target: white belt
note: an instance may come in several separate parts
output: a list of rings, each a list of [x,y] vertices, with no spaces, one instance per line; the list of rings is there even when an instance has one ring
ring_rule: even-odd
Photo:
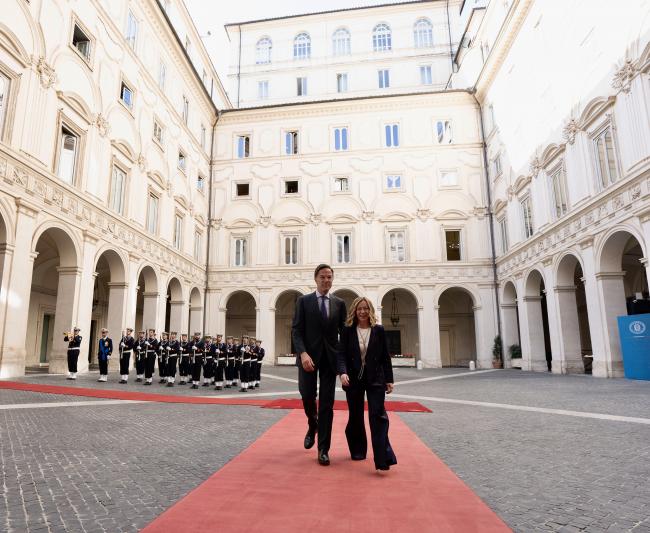
[[[156,351],[154,350],[146,350],[146,353],[156,353]]]
[[[74,347],[70,348],[69,346],[68,350],[80,350],[80,347]]]
[[[131,350],[124,350],[123,349],[122,354],[130,353],[133,351]]]

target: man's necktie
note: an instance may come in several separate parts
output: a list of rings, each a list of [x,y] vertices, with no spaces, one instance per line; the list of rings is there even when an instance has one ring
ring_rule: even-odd
[[[325,296],[321,296],[321,303],[320,308],[321,314],[324,320],[328,320],[328,316],[326,304],[326,298]]]

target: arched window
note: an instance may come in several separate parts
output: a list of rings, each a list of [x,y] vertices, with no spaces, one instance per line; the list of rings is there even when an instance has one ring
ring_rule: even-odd
[[[266,64],[271,63],[271,57],[272,43],[271,39],[267,37],[263,37],[257,42],[256,49],[256,64]]]
[[[429,48],[433,46],[432,27],[432,23],[428,19],[424,18],[419,18],[416,22],[414,26],[414,43],[416,48]]]
[[[351,40],[349,31],[344,28],[338,28],[334,33],[332,37],[333,55],[336,56],[349,55],[351,52],[351,48],[350,44]]]
[[[293,48],[294,54],[294,59],[302,59],[309,58],[311,54],[311,39],[307,33],[300,33],[295,37],[294,42]]]
[[[373,30],[373,47],[374,51],[384,51],[392,49],[391,36],[391,30],[389,26],[384,23],[379,23]]]

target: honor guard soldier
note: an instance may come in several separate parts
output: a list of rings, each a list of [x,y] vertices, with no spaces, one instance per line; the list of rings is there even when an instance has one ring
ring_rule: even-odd
[[[81,328],[75,327],[72,332],[64,332],[64,341],[68,343],[67,355],[68,373],[67,379],[72,380],[76,380],[77,369],[77,365],[82,338],[79,334]]]
[[[179,377],[180,375],[179,384],[181,385],[186,384],[188,379],[188,375],[190,372],[190,355],[189,350],[188,335],[184,333],[185,334],[181,334],[180,348],[179,365]]]
[[[239,381],[241,382],[240,378],[242,358],[242,345],[239,337],[234,338],[235,354],[235,364],[234,368],[232,386],[236,388],[238,384],[236,383]]]
[[[134,346],[135,360],[136,378],[136,382],[142,382],[145,373],[146,353],[147,348],[146,344],[145,331],[138,331],[138,338],[135,342]]]
[[[166,370],[167,380],[167,386],[170,387],[174,386],[177,362],[181,353],[181,343],[176,339],[177,333],[172,331],[170,334],[170,340],[168,344],[168,353]]]
[[[145,341],[146,349],[145,374],[145,381],[144,385],[151,385],[152,383],[153,375],[155,367],[155,363],[158,351],[159,343],[158,339],[156,337],[156,333],[154,329],[150,329],[147,340]]]
[[[120,342],[120,372],[121,378],[119,383],[126,384],[128,379],[131,355],[135,345],[135,340],[132,335],[134,329],[130,328],[126,328],[126,333],[122,338]]]
[[[211,335],[206,335],[204,340],[203,381],[203,386],[206,387],[210,385],[213,377],[214,376],[213,357],[212,339]]]
[[[191,366],[192,380],[192,389],[198,389],[201,375],[201,370],[203,362],[203,356],[204,344],[201,338],[200,332],[195,332],[193,340],[190,343]]]
[[[224,378],[226,367],[226,345],[223,341],[223,335],[217,334],[216,341],[213,345],[216,362],[215,363],[215,390],[222,390],[224,383]]]
[[[168,332],[161,332],[161,340],[158,349],[158,355],[159,383],[166,383],[166,365],[168,353]]]
[[[248,383],[250,378],[251,360],[251,354],[249,340],[248,336],[244,335],[242,338],[242,342],[241,346],[240,351],[242,355],[242,360],[240,372],[240,383],[241,387],[240,392],[246,392],[248,388]]]
[[[256,373],[254,377],[255,382],[254,387],[259,388],[261,381],[261,373],[262,361],[265,355],[265,349],[261,346],[262,342],[260,339],[256,339],[255,344],[254,353],[256,356],[257,361],[256,366]]]
[[[232,336],[228,336],[226,346],[226,365],[225,376],[226,382],[225,387],[230,388],[234,381],[235,357],[235,347]]]
[[[112,339],[108,337],[108,331],[106,328],[102,328],[101,333],[101,337],[98,342],[98,359],[100,370],[99,368],[100,375],[97,381],[102,382],[106,382],[108,373],[108,364],[113,351],[113,344]]]

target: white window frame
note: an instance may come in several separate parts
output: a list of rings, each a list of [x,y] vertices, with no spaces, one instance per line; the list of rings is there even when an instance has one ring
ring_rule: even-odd
[[[399,122],[392,122],[390,123],[383,123],[382,128],[383,146],[389,148],[399,148],[401,143],[400,124]],[[386,128],[390,128],[389,132],[390,142],[388,144],[387,130]],[[397,139],[397,142],[394,141]]]
[[[567,214],[569,210],[569,206],[567,185],[566,174],[563,161],[546,174],[548,174],[551,203],[552,218],[558,220]]]
[[[174,216],[173,237],[173,247],[178,251],[182,251],[183,242],[184,220],[184,216],[180,212],[176,211]]]
[[[295,197],[301,195],[301,184],[299,178],[294,177],[282,178],[282,186],[281,197]],[[296,182],[297,186],[297,192],[287,192],[286,190],[288,182]]]
[[[438,188],[441,189],[456,189],[460,188],[459,172],[458,169],[452,168],[447,169],[440,169],[439,173],[439,177]],[[444,174],[454,174],[456,178],[455,183],[451,184],[444,182]]]
[[[242,199],[246,200],[251,198],[252,182],[251,180],[238,180],[233,182],[233,199],[238,200]],[[238,195],[238,185],[248,185],[248,195]]]
[[[298,60],[309,59],[311,56],[311,40],[310,35],[306,32],[301,32],[294,37],[293,44],[293,59]]]
[[[333,232],[333,263],[341,265],[352,264],[354,255],[353,252],[353,233],[349,230],[341,230]],[[344,238],[348,237],[347,262],[345,255],[345,249]],[[339,241],[343,247],[341,256],[342,260],[339,260]]]
[[[508,228],[507,224],[508,220],[507,217],[507,213],[505,213],[500,217],[497,220],[499,231],[501,250],[502,255],[506,254],[509,248],[509,243]]]
[[[281,233],[281,246],[280,248],[282,252],[281,264],[285,266],[294,266],[299,265],[301,261],[300,252],[300,233]],[[289,250],[287,250],[287,241],[289,241]],[[289,254],[289,261],[287,261],[287,251]]]
[[[59,132],[57,137],[56,170],[55,174],[63,182],[71,186],[76,186],[78,173],[80,162],[81,141],[82,139],[81,134],[78,129],[71,125],[66,121],[61,121],[59,127]],[[66,137],[72,137],[75,139],[73,157],[64,157],[64,146],[66,141]],[[72,167],[70,177],[62,175],[62,162],[70,160]]]
[[[257,40],[255,54],[256,52],[256,58],[255,62],[257,65],[270,64],[272,61],[272,41],[269,36],[265,36]]]
[[[332,37],[332,48],[333,56],[343,56],[351,54],[351,37],[350,32],[346,28],[340,27],[333,32]]]
[[[137,47],[138,34],[139,26],[139,21],[131,9],[128,10],[127,18],[125,34],[125,38],[129,47],[135,52]]]
[[[332,150],[338,152],[349,151],[350,147],[350,129],[348,125],[342,125],[340,126],[336,126],[332,128]],[[338,143],[339,147],[337,149],[337,135],[338,137]]]
[[[433,48],[433,25],[429,19],[422,17],[417,20],[414,25],[414,48]]]
[[[114,162],[112,166],[110,183],[109,198],[109,208],[120,215],[125,216],[125,211],[126,193],[128,174],[124,168]],[[118,172],[122,174],[121,190],[118,195],[116,189],[116,184],[118,183],[117,176]]]
[[[378,23],[373,29],[372,33],[373,51],[376,52],[384,52],[392,50],[392,31],[389,25],[385,23]]]
[[[238,159],[245,159],[250,158],[251,154],[251,134],[247,133],[244,133],[236,135],[235,150],[235,157]]]
[[[161,149],[164,145],[164,128],[159,120],[154,116],[153,123],[153,133],[152,138]],[[158,129],[159,134],[156,133]]]
[[[258,83],[258,99],[260,100],[264,100],[268,99],[269,95],[269,81],[267,80],[259,80]]]
[[[377,70],[378,76],[378,89],[385,89],[390,88],[390,69],[386,68]]]
[[[493,178],[495,180],[502,176],[503,172],[501,156],[501,152],[497,152],[492,160]]]
[[[70,40],[70,46],[88,66],[91,66],[95,44],[95,40],[82,22],[75,16],[73,16],[72,23],[72,32]],[[87,47],[87,51],[85,53],[80,47],[75,44],[75,34],[77,29],[81,32],[86,39]]]
[[[442,228],[443,234],[443,258],[445,262],[460,262],[464,260],[464,247],[463,238],[464,240],[463,228],[460,226],[452,226],[446,227],[446,226]],[[447,255],[448,248],[447,243],[447,232],[458,232],[458,243],[459,259],[449,259]]]
[[[204,176],[200,173],[197,174],[197,179],[196,186],[197,190],[203,194],[205,193],[205,176]]]
[[[160,207],[160,196],[150,189],[149,188],[147,199],[147,212],[145,222],[145,227],[146,231],[154,235],[158,234],[159,217]],[[155,200],[155,211],[154,216],[152,221],[152,200]],[[152,228],[152,222],[154,227]]]
[[[386,228],[386,259],[389,264],[402,264],[408,262],[407,230],[404,226],[400,228]],[[401,249],[401,257],[400,254],[400,249],[399,242],[395,242],[400,234],[402,238]]]
[[[334,176],[332,180],[332,194],[351,194],[350,180],[350,176]],[[344,179],[346,184],[346,189],[341,188],[340,190],[337,190],[336,183],[343,183]]]
[[[119,101],[131,114],[133,113],[135,97],[135,91],[130,83],[122,77],[120,83]],[[124,99],[125,93],[124,89],[128,90],[130,94],[130,103]]]
[[[595,174],[597,178],[597,186],[599,191],[608,188],[621,179],[621,174],[618,162],[617,145],[615,141],[614,130],[612,121],[608,120],[598,127],[591,136],[592,142],[593,161],[595,168]],[[609,150],[605,144],[605,153],[607,169],[607,184],[604,183],[603,169],[601,167],[598,143],[601,138],[605,141],[607,133],[609,133],[611,144]],[[613,179],[609,169],[612,164],[616,175]],[[613,159],[613,163],[610,159],[610,154]]]
[[[200,124],[200,141],[201,147],[205,152],[206,150],[207,134],[207,132],[206,128],[204,124]]]
[[[202,237],[203,235],[201,231],[195,228],[194,237],[193,256],[196,261],[200,261],[202,257]]]
[[[7,119],[10,97],[12,96],[11,89],[12,91],[12,79],[1,70],[0,71],[0,140],[4,138],[5,126],[5,122]]]
[[[453,122],[449,119],[437,119],[433,121],[434,127],[434,143],[440,145],[453,144]]]
[[[164,91],[165,90],[166,78],[166,65],[161,59],[159,64],[158,81],[158,85],[160,89],[160,90]]]
[[[534,235],[534,222],[532,208],[532,203],[531,198],[529,193],[520,199],[519,203],[520,203],[522,226],[522,231],[523,239],[526,240],[530,238]]]
[[[404,175],[401,173],[385,173],[383,181],[383,190],[387,193],[400,192],[404,192]]]
[[[184,94],[182,97],[182,115],[183,123],[188,126],[189,120],[189,100]]]
[[[348,92],[348,75],[347,71],[342,73],[336,73],[336,83],[337,93],[344,93]]]
[[[297,85],[296,90],[296,95],[299,96],[307,96],[308,94],[308,80],[306,76],[301,76],[296,78]]]
[[[178,155],[178,161],[177,166],[179,170],[185,174],[187,173],[187,156],[184,150],[183,150],[179,148]]]
[[[427,86],[433,84],[432,67],[431,63],[426,65],[419,65],[420,77],[420,84]]]
[[[300,154],[300,133],[298,129],[288,129],[283,131],[283,155],[296,155]],[[290,150],[287,150],[288,146],[287,140],[289,135],[293,136],[292,137]]]
[[[231,266],[240,268],[247,267],[249,263],[250,245],[250,235],[232,235],[231,240]]]

